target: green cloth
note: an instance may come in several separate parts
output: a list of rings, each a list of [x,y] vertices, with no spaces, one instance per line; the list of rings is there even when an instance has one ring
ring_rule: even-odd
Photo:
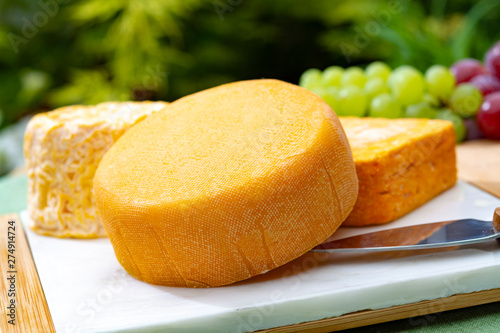
[[[464,333],[476,332],[495,333],[500,332],[500,302],[450,311],[422,316],[347,330],[344,332],[355,333],[373,333],[377,332],[386,333],[398,332],[429,333],[443,332]],[[0,178],[0,214],[19,212],[26,209],[27,202],[26,198],[27,188],[27,180],[26,176],[8,176]]]
[[[500,332],[500,302],[497,302],[488,304],[449,311],[405,319],[363,327],[342,331],[348,333],[393,333],[397,332],[426,333],[448,332],[459,333],[474,333],[478,332],[485,333],[496,333]]]
[[[24,175],[20,175],[16,176],[8,176],[0,177],[0,214],[14,213],[19,212],[26,209],[27,205],[27,177]]]

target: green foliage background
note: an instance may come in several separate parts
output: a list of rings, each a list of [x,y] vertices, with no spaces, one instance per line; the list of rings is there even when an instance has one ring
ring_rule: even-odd
[[[411,64],[423,70],[434,63],[449,65],[458,59],[466,57],[482,58],[485,52],[500,36],[500,0],[465,1],[345,0],[209,0],[3,0],[0,5],[0,128],[16,121],[26,114],[77,103],[92,104],[108,100],[151,99],[174,100],[189,93],[231,81],[266,77],[277,78],[296,83],[303,70],[311,67],[324,68],[334,64],[343,66],[364,65],[374,60],[383,60],[393,66]],[[381,21],[379,17],[395,4],[401,11]],[[349,58],[345,58],[345,49],[350,50]]]

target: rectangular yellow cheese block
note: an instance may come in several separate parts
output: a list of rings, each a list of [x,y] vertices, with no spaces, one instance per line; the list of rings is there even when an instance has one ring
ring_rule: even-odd
[[[414,119],[395,119],[373,118],[339,117],[345,131],[352,150],[359,182],[359,189],[358,198],[352,212],[343,224],[345,226],[361,226],[387,223],[405,215],[455,184],[457,177],[455,150],[455,136],[452,123],[444,120]]]

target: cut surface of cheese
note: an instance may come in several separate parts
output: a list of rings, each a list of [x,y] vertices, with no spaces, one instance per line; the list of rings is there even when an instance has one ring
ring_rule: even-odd
[[[99,212],[119,262],[134,277],[153,284],[187,287],[208,287],[229,284],[268,271],[294,259],[323,241],[334,232],[351,211],[357,196],[357,179],[350,149],[337,117],[328,105],[316,95],[300,87],[277,80],[251,80],[224,85],[187,96],[170,104],[169,108],[150,117],[124,134],[102,159],[94,179],[94,191]]]
[[[131,126],[141,121],[147,116],[167,106],[165,102],[108,102],[92,106],[71,106],[36,115],[30,120],[25,134],[24,149],[28,178],[28,209],[34,224],[30,227],[38,233],[50,236],[88,238],[107,236],[97,213],[93,195],[93,177],[101,158],[117,139]]]
[[[396,219],[413,210],[454,185],[457,179],[455,148],[455,135],[451,122],[440,120],[416,119],[398,119],[339,117],[348,138],[352,151],[359,182],[359,190],[357,202],[352,212],[342,225],[349,226],[361,226],[387,223]]]

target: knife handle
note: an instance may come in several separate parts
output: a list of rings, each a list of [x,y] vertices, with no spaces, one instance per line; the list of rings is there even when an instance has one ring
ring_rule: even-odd
[[[494,228],[500,231],[500,207],[497,207],[494,212],[493,219],[493,224]]]

